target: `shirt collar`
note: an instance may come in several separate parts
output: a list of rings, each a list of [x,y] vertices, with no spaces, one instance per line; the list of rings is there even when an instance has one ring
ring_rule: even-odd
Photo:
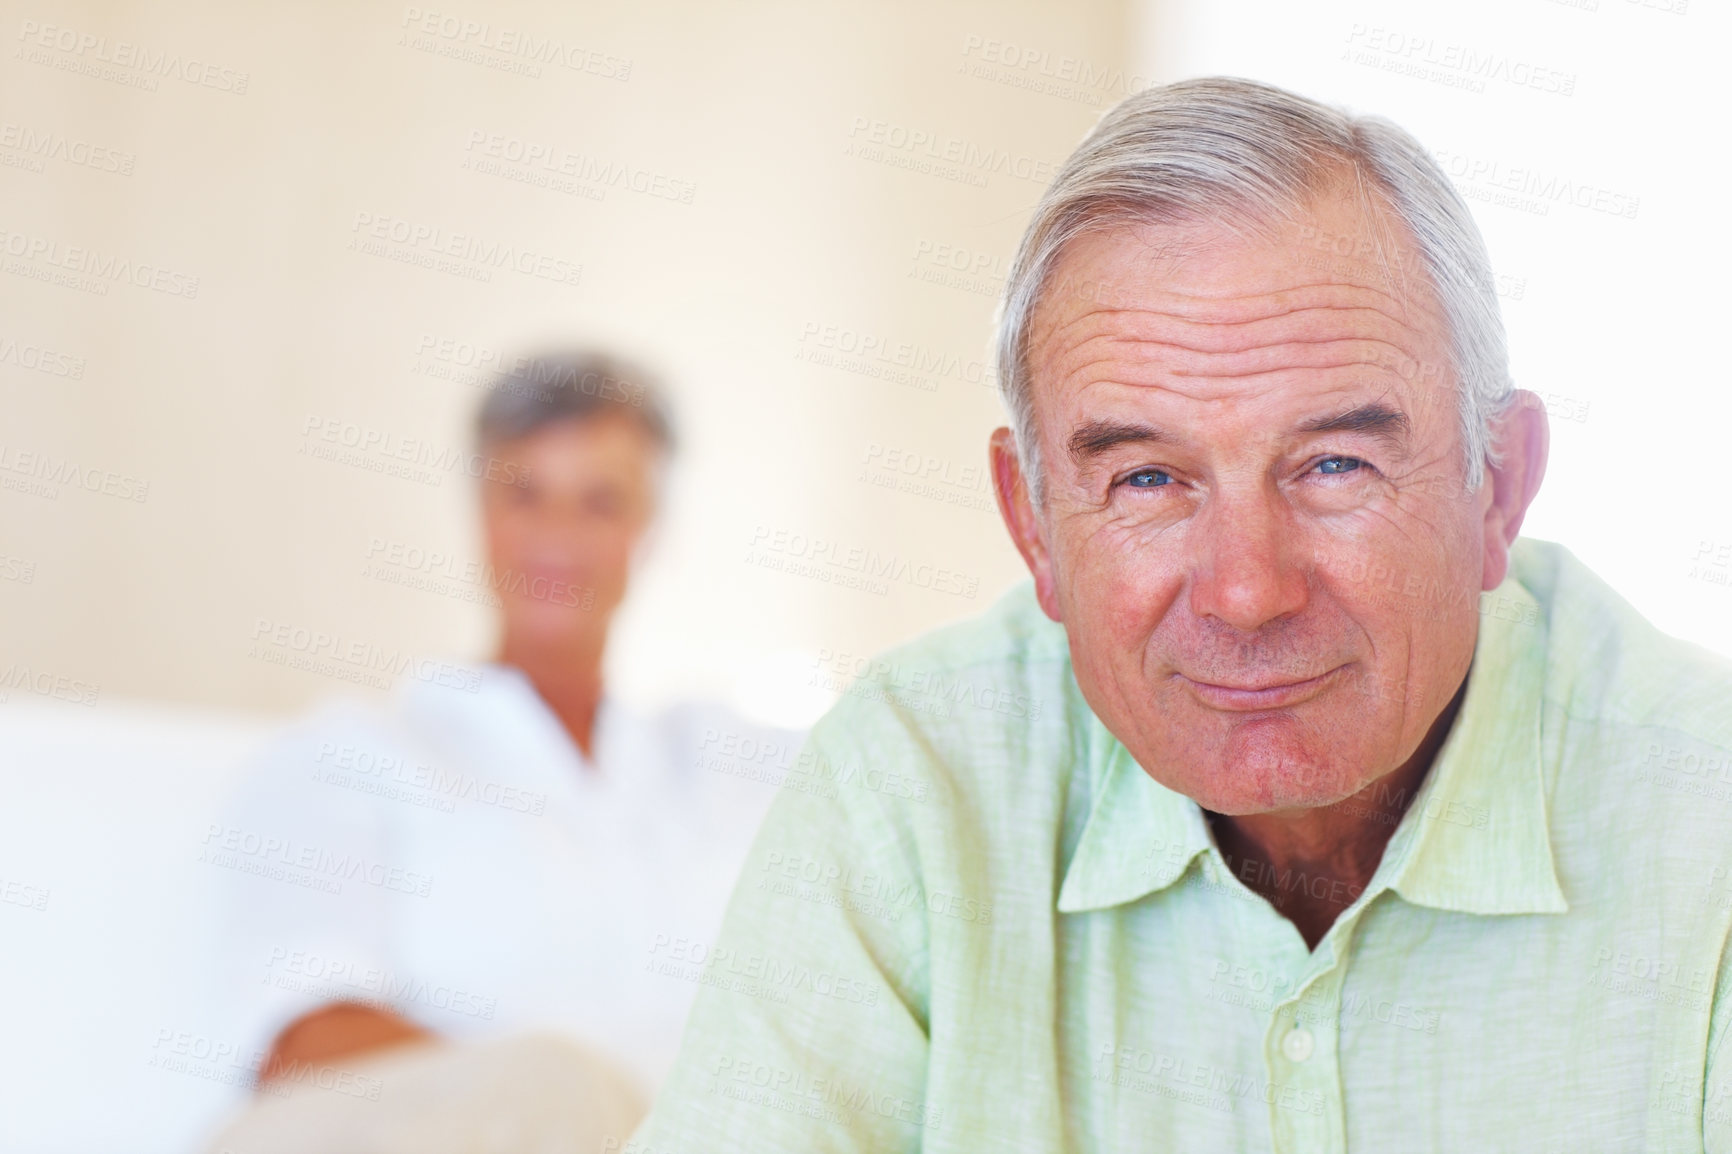
[[[1558,883],[1550,842],[1541,754],[1540,714],[1547,654],[1547,622],[1533,596],[1512,577],[1482,599],[1479,635],[1462,705],[1435,763],[1391,839],[1366,897],[1389,888],[1411,903],[1472,914],[1558,913],[1568,908]],[[1094,801],[1059,891],[1057,910],[1069,913],[1126,904],[1179,882],[1199,853],[1219,857],[1199,805],[1153,780],[1085,706],[1090,732],[1086,747]]]
[[[1531,593],[1512,577],[1481,599],[1481,628],[1461,710],[1427,778],[1390,842],[1371,889],[1386,885],[1414,904],[1472,914],[1563,913],[1569,908],[1557,879],[1550,835],[1541,742],[1541,719],[1548,653],[1548,619]]]
[[[432,743],[442,755],[475,766],[485,766],[490,773],[517,778],[535,774],[584,783],[594,779],[590,763],[523,671],[515,667],[492,662],[457,667],[462,675],[449,685],[412,681],[400,688],[397,713],[413,732]],[[610,761],[605,752],[623,720],[610,696],[604,691],[597,706],[592,743],[597,762]]]
[[[1201,809],[1194,801],[1159,784],[1138,765],[1117,738],[1085,706],[1090,731],[1088,745],[1094,803],[1060,888],[1057,909],[1064,913],[1121,905],[1170,886],[1187,872],[1191,861],[1214,846]]]

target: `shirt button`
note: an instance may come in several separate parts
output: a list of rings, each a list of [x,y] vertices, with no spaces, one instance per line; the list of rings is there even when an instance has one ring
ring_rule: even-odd
[[[1311,1055],[1314,1048],[1314,1036],[1309,1030],[1302,1027],[1296,1027],[1285,1035],[1281,1043],[1282,1052],[1290,1060],[1296,1063],[1304,1063]]]

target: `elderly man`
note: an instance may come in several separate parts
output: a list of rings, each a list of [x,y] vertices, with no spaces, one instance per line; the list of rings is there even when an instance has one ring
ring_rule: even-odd
[[[779,798],[750,855],[718,947],[787,977],[784,1000],[702,992],[669,1084],[625,1151],[1365,1151],[1732,1150],[1732,1050],[1727,1042],[1732,839],[1723,780],[1732,764],[1732,671],[1700,651],[1659,635],[1563,549],[1516,539],[1547,459],[1544,409],[1510,386],[1489,263],[1468,211],[1420,145],[1401,130],[1259,84],[1214,78],[1141,92],[1104,117],[1040,202],[1007,283],[999,344],[1013,424],[990,442],[1001,511],[1034,579],[987,614],[887,656],[885,678],[1022,692],[1040,709],[915,711],[882,694],[852,694],[813,731],[809,752],[930,782],[922,802],[889,793]]]

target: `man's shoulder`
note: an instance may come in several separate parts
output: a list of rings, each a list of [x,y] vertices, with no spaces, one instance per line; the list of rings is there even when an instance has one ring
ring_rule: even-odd
[[[1512,575],[1537,599],[1545,616],[1548,640],[1546,696],[1549,703],[1575,722],[1669,731],[1698,742],[1732,751],[1732,661],[1700,646],[1663,633],[1593,571],[1561,545],[1524,539],[1512,554]]]
[[[974,618],[950,624],[875,656],[828,668],[840,700],[815,726],[801,761],[813,778],[838,784],[837,802],[852,811],[890,806],[894,823],[910,822],[948,844],[968,825],[980,836],[1011,837],[1060,819],[1074,769],[1088,760],[1095,728],[1072,675],[1066,631],[1043,614],[1029,584],[1023,582]]]

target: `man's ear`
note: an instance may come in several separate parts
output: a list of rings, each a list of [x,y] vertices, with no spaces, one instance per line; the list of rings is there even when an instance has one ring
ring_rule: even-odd
[[[1026,478],[1023,473],[1012,430],[1001,426],[990,437],[989,454],[996,497],[1000,513],[1019,551],[1033,576],[1038,600],[1046,615],[1056,622],[1062,621],[1058,607],[1051,556],[1044,537],[1044,527],[1033,506]]]
[[[1492,442],[1501,465],[1486,467],[1491,490],[1490,502],[1484,513],[1483,532],[1484,536],[1482,588],[1487,591],[1497,588],[1507,573],[1509,548],[1517,536],[1527,510],[1538,491],[1544,475],[1549,449],[1549,425],[1542,399],[1527,390],[1518,390],[1492,427]]]

